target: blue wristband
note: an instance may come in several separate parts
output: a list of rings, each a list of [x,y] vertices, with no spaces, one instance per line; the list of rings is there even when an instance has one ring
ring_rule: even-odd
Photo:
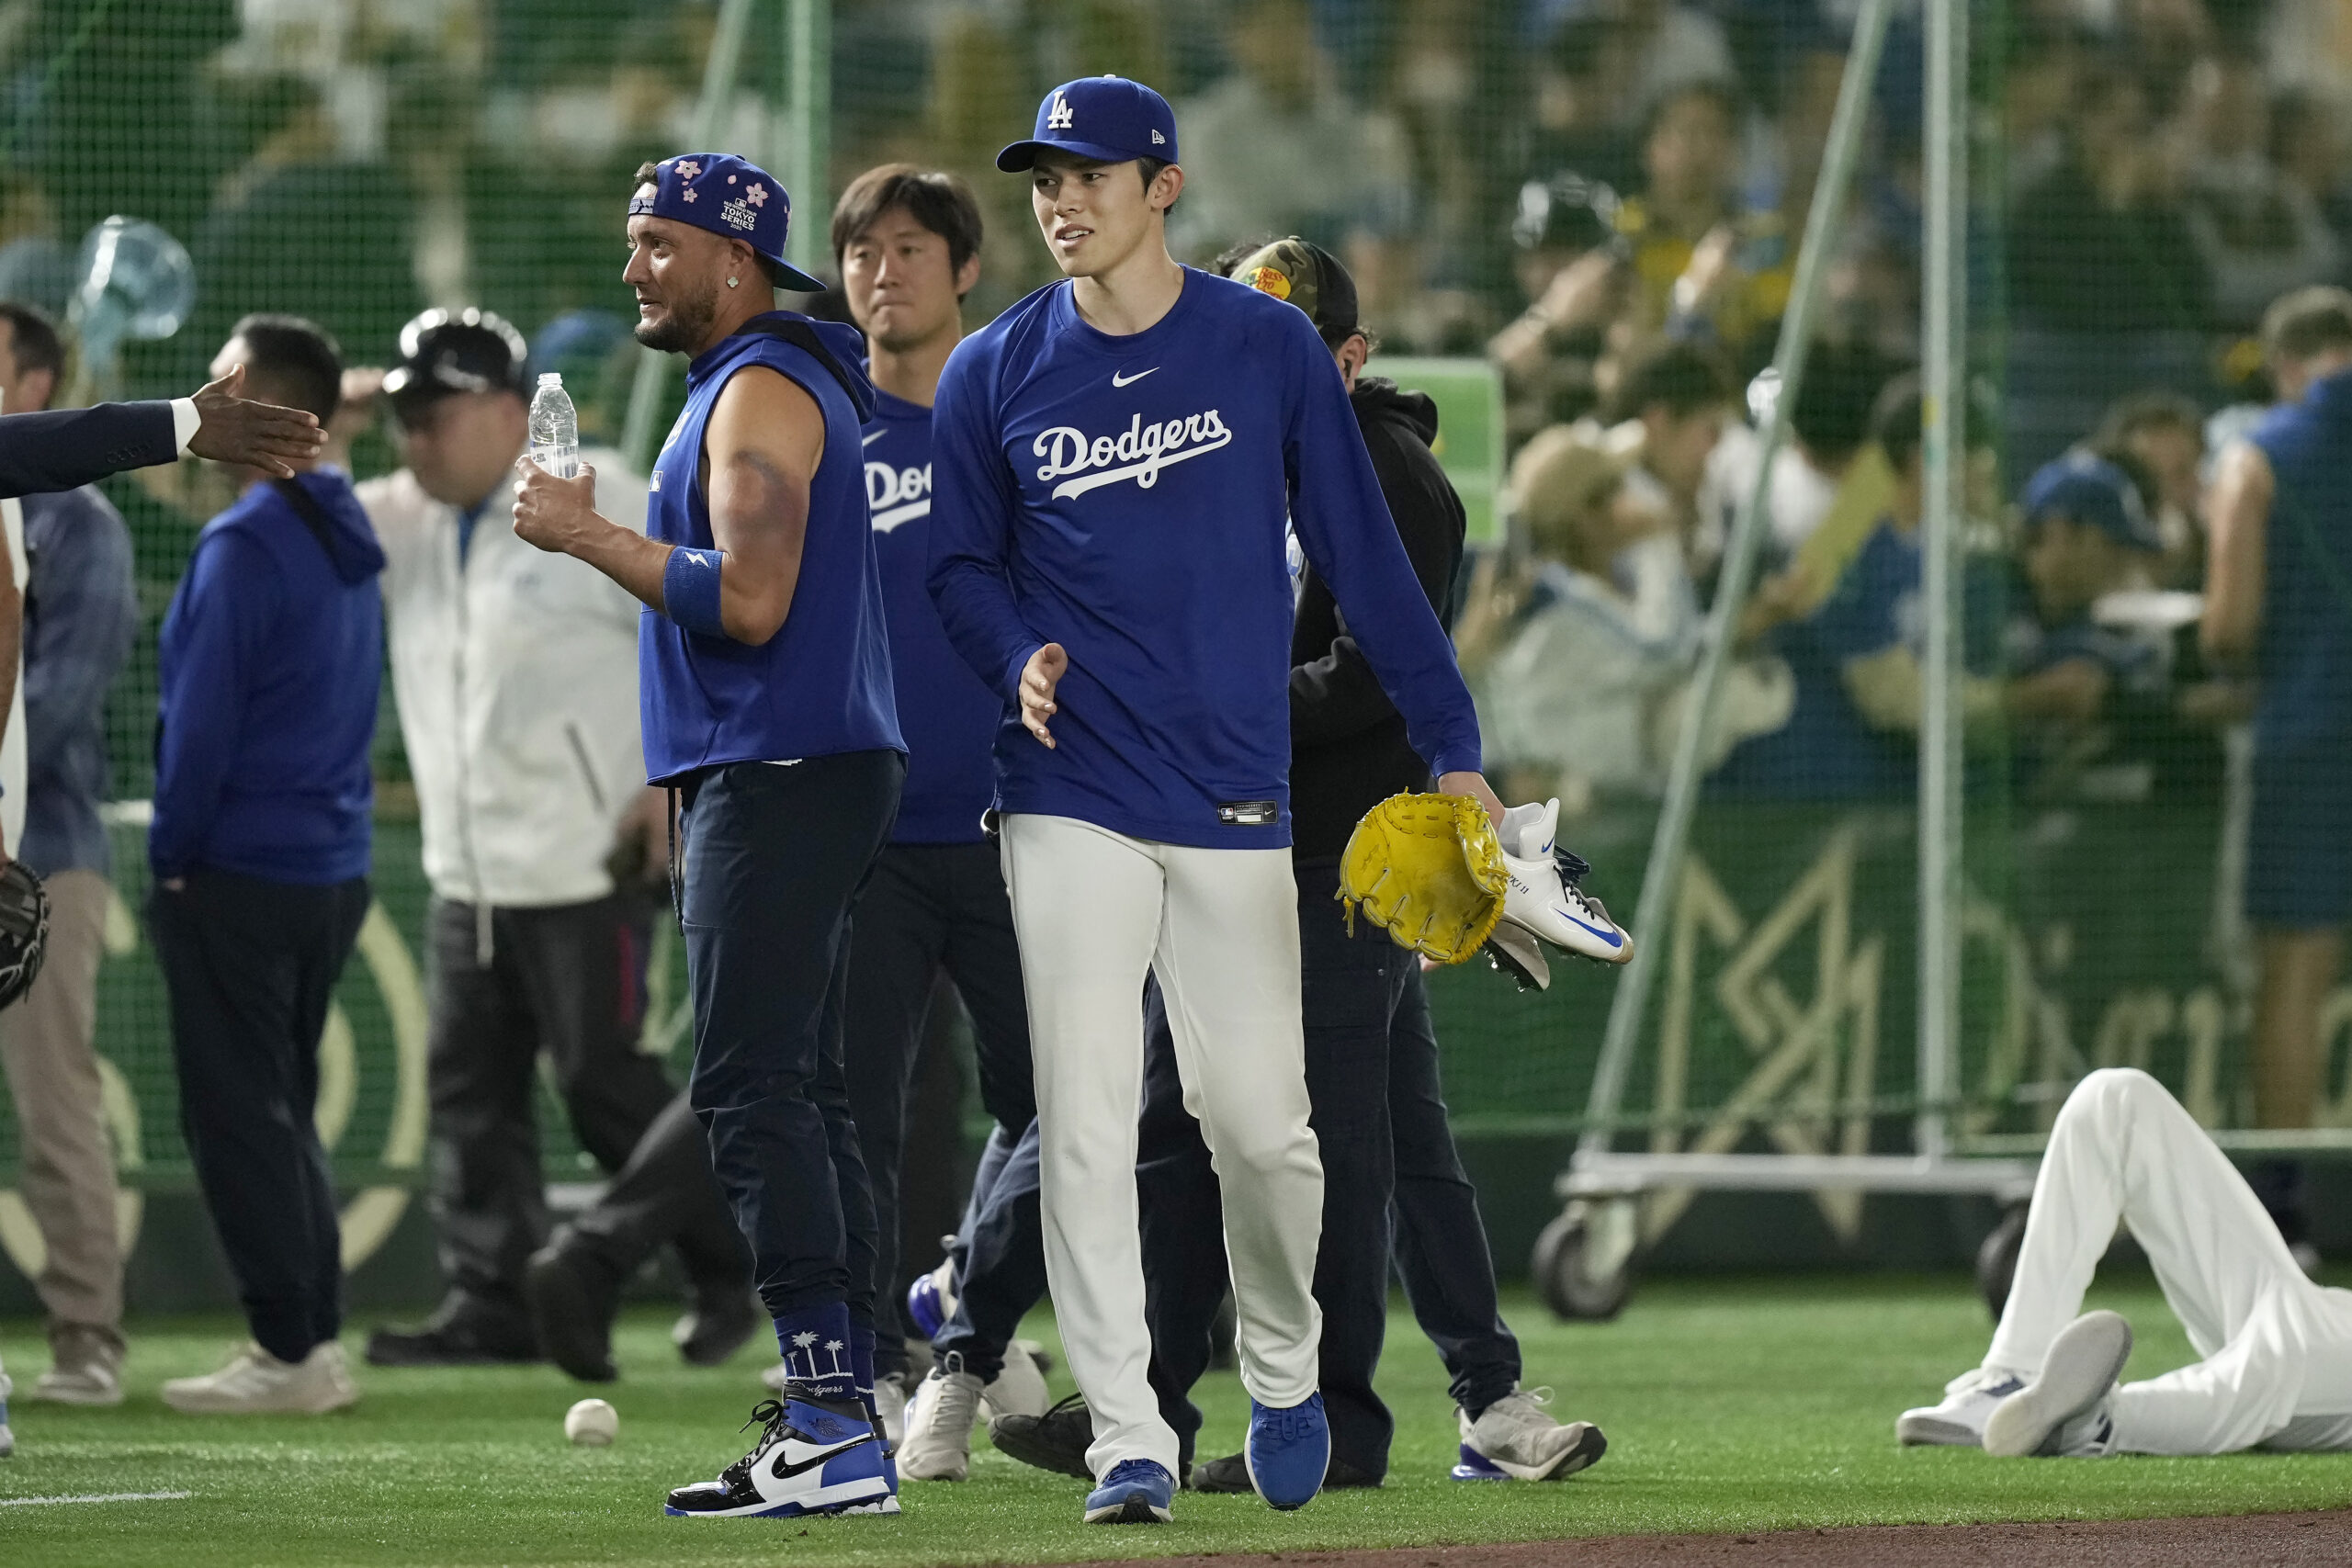
[[[674,546],[666,564],[663,580],[663,612],[676,624],[688,631],[713,637],[726,637],[721,616],[721,565],[724,552],[715,549],[702,549]]]

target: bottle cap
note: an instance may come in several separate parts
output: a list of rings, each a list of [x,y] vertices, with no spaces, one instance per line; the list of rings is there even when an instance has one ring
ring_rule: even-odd
[[[561,388],[562,383],[560,372],[541,372],[537,379],[538,386]]]

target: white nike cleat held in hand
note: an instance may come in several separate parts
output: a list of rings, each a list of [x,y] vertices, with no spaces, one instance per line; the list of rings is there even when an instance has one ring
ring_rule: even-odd
[[[1633,955],[1633,938],[1611,919],[1599,900],[1585,894],[1577,884],[1590,869],[1582,860],[1555,847],[1555,837],[1559,804],[1556,797],[1541,806],[1516,806],[1506,811],[1499,838],[1509,876],[1503,919],[1566,951],[1609,964],[1623,964]]]

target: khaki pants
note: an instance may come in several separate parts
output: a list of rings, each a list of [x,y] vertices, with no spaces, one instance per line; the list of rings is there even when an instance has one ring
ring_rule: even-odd
[[[104,877],[89,870],[67,870],[45,882],[51,908],[43,970],[22,1000],[0,1014],[0,1055],[20,1126],[23,1196],[42,1235],[48,1260],[37,1285],[53,1332],[67,1326],[98,1329],[119,1341],[123,1267],[117,1230],[117,1188],[113,1156],[103,1122],[100,1080],[94,1047],[96,987],[109,889]]]

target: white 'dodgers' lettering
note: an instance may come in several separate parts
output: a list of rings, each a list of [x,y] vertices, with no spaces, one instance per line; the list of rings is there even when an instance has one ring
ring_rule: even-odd
[[[1033,454],[1044,460],[1035,474],[1040,480],[1064,479],[1049,492],[1054,500],[1071,498],[1105,484],[1132,478],[1141,489],[1153,488],[1162,468],[1224,447],[1233,439],[1216,409],[1146,425],[1137,412],[1119,435],[1090,437],[1071,425],[1043,431],[1033,442]]]

